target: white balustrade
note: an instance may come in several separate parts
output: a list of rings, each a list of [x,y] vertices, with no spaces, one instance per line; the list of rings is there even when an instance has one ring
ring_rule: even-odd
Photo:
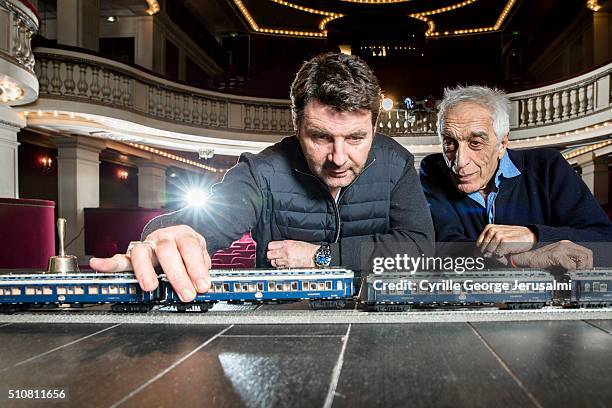
[[[610,108],[610,91],[609,80],[612,70],[612,63],[591,72],[572,79],[551,85],[522,92],[514,93],[509,95],[513,103],[513,108],[518,110],[518,124],[517,129],[545,126],[573,120],[586,117],[601,110]],[[609,96],[598,103],[595,96],[603,94]]]
[[[291,113],[288,101],[232,96],[204,90],[171,82],[123,64],[88,54],[51,49],[36,49],[36,64],[35,69],[40,85],[40,97],[100,104],[111,107],[135,112],[166,121],[192,126],[207,127],[223,130],[233,129],[271,134],[286,134],[292,131]],[[229,105],[238,105],[240,109],[232,110],[233,114],[239,111],[240,118],[230,117]]]

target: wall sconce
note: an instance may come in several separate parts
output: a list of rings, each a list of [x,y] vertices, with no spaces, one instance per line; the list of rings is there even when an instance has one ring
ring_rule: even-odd
[[[128,183],[127,182],[129,174],[127,171],[123,170],[119,170],[118,173],[118,177],[122,184]]]
[[[39,161],[40,168],[42,173],[44,174],[48,174],[52,168],[52,164],[53,162],[51,158],[46,156],[43,156]]]

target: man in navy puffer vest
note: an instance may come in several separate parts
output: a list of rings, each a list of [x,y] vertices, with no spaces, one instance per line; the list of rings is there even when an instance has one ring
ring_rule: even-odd
[[[159,264],[182,300],[187,302],[210,288],[210,253],[227,246],[249,230],[257,243],[256,263],[258,267],[310,267],[332,265],[348,267],[359,273],[372,251],[392,256],[398,251],[416,257],[433,255],[433,224],[414,164],[413,156],[393,139],[374,132],[381,101],[380,87],[371,69],[357,57],[340,54],[326,54],[304,62],[291,87],[292,110],[296,135],[289,137],[257,154],[242,154],[237,165],[228,171],[222,182],[213,186],[205,208],[196,210],[189,208],[155,218],[145,228],[142,235],[145,241],[132,247],[130,257],[119,255],[109,259],[91,259],[91,267],[101,271],[116,271],[133,269],[143,289],[149,291],[158,286],[154,266]]]

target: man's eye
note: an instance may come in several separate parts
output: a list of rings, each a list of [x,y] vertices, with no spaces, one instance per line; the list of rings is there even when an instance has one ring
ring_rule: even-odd
[[[478,148],[482,147],[483,143],[480,141],[470,141],[470,147],[474,148]]]

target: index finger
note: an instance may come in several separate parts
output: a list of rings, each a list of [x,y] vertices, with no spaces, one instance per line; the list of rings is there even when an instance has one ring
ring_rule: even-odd
[[[154,267],[155,255],[151,247],[147,245],[136,245],[131,251],[131,263],[136,277],[141,287],[145,291],[152,291],[156,289],[158,285],[158,279]]]
[[[477,239],[476,244],[477,247],[480,247],[482,244],[485,237],[489,232],[489,230],[495,226],[494,224],[487,224]]]

